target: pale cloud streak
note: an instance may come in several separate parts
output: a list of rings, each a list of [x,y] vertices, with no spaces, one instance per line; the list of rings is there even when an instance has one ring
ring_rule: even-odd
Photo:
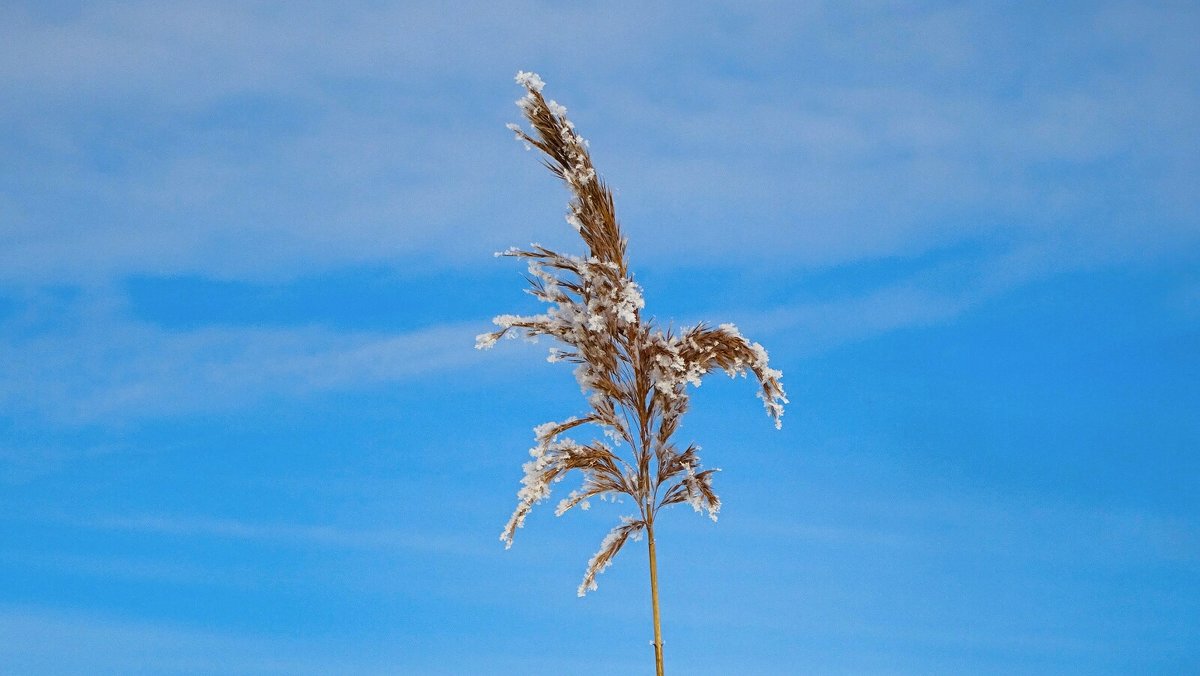
[[[429,374],[484,364],[472,346],[478,324],[435,325],[402,333],[341,332],[315,327],[209,327],[176,331],[129,318],[102,300],[84,299],[49,312],[50,317],[19,316],[0,326],[0,400],[8,410],[68,424],[118,424],[125,421],[217,410],[238,410],[272,394],[300,397],[331,391],[372,387],[414,380]]]
[[[503,8],[479,3],[451,18],[415,4],[352,6],[332,12],[316,5],[254,6],[218,3],[171,9],[147,3],[95,4],[54,16],[9,9],[0,77],[15,131],[2,148],[16,168],[0,182],[5,245],[0,251],[0,275],[16,284],[105,279],[131,274],[197,274],[228,278],[289,277],[303,270],[428,257],[455,265],[560,226],[561,194],[499,126],[513,116],[511,70],[539,67],[594,143],[598,161],[615,186],[638,257],[664,265],[699,261],[819,267],[920,252],[994,234],[1019,242],[1059,235],[1115,258],[1132,251],[1166,251],[1196,244],[1197,197],[1175,178],[1195,174],[1200,93],[1188,75],[1200,59],[1190,33],[1197,16],[1112,2],[1034,32],[984,8],[887,7],[869,15],[834,3],[709,10],[680,17],[666,9],[608,11],[523,4]],[[698,67],[708,54],[701,44],[741,66],[731,72]],[[660,80],[636,76],[647,63],[664,68]],[[621,34],[623,49],[602,49],[609,34]]]
[[[306,547],[418,552],[424,555],[462,556],[482,553],[488,551],[479,543],[451,535],[391,529],[383,530],[349,529],[341,526],[276,523],[255,523],[233,518],[187,517],[160,515],[136,515],[132,516],[112,516],[81,521],[79,525],[94,529],[186,538],[205,537],[263,543],[291,544]]]
[[[936,554],[996,557],[1012,560],[1069,563],[1083,567],[1106,566],[1122,567],[1134,562],[1159,562],[1166,565],[1184,565],[1200,560],[1200,525],[1193,519],[1142,510],[1037,503],[1011,499],[980,500],[969,496],[932,495],[908,500],[890,500],[885,503],[849,500],[838,504],[839,514],[813,514],[808,522],[788,521],[746,523],[741,526],[761,537],[778,537],[793,540],[798,551],[813,543],[836,547],[883,547]],[[947,550],[947,542],[956,542],[963,548],[956,552]],[[1078,535],[1066,541],[1059,535],[1068,532]]]

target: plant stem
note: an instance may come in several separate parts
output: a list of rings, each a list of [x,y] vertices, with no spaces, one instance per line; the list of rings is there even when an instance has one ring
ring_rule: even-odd
[[[663,676],[664,672],[663,661],[663,643],[661,635],[660,615],[658,597],[656,562],[656,553],[652,517],[647,522],[647,536],[649,552],[650,581],[651,587],[654,633],[654,645],[656,669],[656,676]]]

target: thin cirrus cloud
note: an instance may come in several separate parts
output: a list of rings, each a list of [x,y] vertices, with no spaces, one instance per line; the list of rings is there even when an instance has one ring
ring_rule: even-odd
[[[0,173],[0,213],[4,214],[0,277],[10,287],[106,283],[133,275],[288,280],[314,271],[400,261],[454,270],[508,245],[570,236],[552,180],[499,127],[514,116],[512,68],[543,67],[553,94],[567,102],[616,189],[637,264],[666,268],[707,263],[788,271],[892,258],[903,270],[877,287],[812,303],[772,296],[728,315],[754,330],[804,329],[807,352],[903,327],[943,322],[1035,278],[1094,265],[1122,265],[1184,251],[1195,241],[1196,197],[1173,177],[1195,174],[1198,89],[1180,74],[1197,61],[1197,46],[1185,37],[1194,16],[1111,2],[1068,17],[1049,12],[1042,27],[1019,24],[981,8],[892,9],[870,20],[834,3],[811,3],[775,14],[713,8],[679,17],[666,10],[641,9],[634,20],[598,10],[537,7],[538,25],[486,4],[451,20],[418,7],[351,6],[351,11],[216,4],[169,10],[152,3],[98,3],[73,9],[10,5],[4,12],[0,86],[16,94],[2,105],[15,124],[0,144],[9,161]],[[74,306],[34,337],[6,328],[0,400],[64,421],[166,415],[244,405],[272,392],[313,393],[419,376],[422,368],[475,365],[467,345],[479,325],[453,324],[398,335],[300,327],[205,327],[175,331],[113,312],[96,317]],[[989,258],[957,261],[974,272],[941,277],[906,259],[984,240]],[[578,26],[666,38],[630,42],[629,50],[602,50]],[[567,42],[589,67],[548,55]],[[632,72],[638,62],[663,63],[661,78]],[[706,43],[729,58],[718,68],[703,58]]]
[[[331,525],[321,525],[278,523],[253,523],[236,519],[155,515],[135,515],[103,517],[82,522],[80,526],[100,530],[186,538],[203,537],[251,542],[292,544],[304,548],[361,549],[391,551],[399,550],[420,552],[424,555],[464,556],[481,553],[483,547],[462,537],[450,536],[432,536],[428,533],[412,531],[352,529]]]
[[[1195,198],[1170,178],[1195,168],[1198,90],[1181,77],[1198,59],[1180,16],[1115,2],[1068,17],[1049,12],[1042,27],[1018,25],[980,9],[891,10],[880,20],[856,20],[851,9],[816,2],[779,14],[777,23],[719,8],[677,17],[666,11],[641,10],[635,21],[592,10],[537,7],[537,27],[515,12],[480,6],[455,23],[418,7],[361,6],[333,17],[312,6],[279,11],[220,4],[169,12],[152,4],[102,4],[56,15],[9,9],[2,86],[22,95],[4,105],[17,124],[4,149],[15,160],[0,186],[11,235],[0,266],[7,281],[20,283],[185,273],[237,278],[296,275],[298,271],[435,255],[452,266],[546,230],[528,223],[556,222],[560,205],[547,178],[513,148],[499,124],[512,117],[510,69],[539,67],[596,147],[597,161],[618,190],[627,225],[643,256],[666,266],[683,259],[826,266],[923,251],[997,233],[1020,245],[1052,234],[1111,252],[1165,250],[1194,239]],[[575,41],[576,62],[548,56],[583,24],[599,34],[629,30],[666,39],[629,42],[629,50],[601,50],[596,39]],[[638,78],[630,69],[680,50],[685,57],[658,78]],[[730,55],[726,69],[700,68],[704,43]],[[742,227],[754,228],[764,245],[751,254],[736,238]],[[1138,35],[1163,35],[1148,51]]]
[[[215,410],[231,410],[257,402],[266,395],[286,393],[296,396],[412,379],[432,372],[474,364],[480,357],[469,347],[477,327],[465,324],[436,325],[403,333],[349,333],[317,328],[216,327],[191,330],[171,330],[114,315],[99,314],[74,327],[68,326],[28,335],[9,326],[1,346],[0,399],[8,409],[63,423],[79,424],[151,418]]]

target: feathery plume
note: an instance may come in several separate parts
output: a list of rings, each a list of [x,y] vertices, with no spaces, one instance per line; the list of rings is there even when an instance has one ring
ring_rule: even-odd
[[[565,219],[587,247],[587,256],[565,255],[537,245],[496,254],[527,261],[529,293],[549,306],[545,313],[525,316],[501,315],[492,319],[497,329],[477,336],[476,349],[489,349],[502,337],[553,338],[548,361],[575,364],[574,374],[592,411],[587,416],[537,426],[514,512],[499,536],[508,548],[532,507],[550,496],[552,485],[574,469],[582,475],[582,485],[557,504],[556,515],[562,515],[577,505],[586,510],[590,498],[615,499],[627,495],[637,507],[638,515],[623,517],[588,563],[578,594],[597,589],[595,577],[610,565],[626,542],[648,536],[655,629],[656,668],[662,675],[662,644],[658,610],[654,518],[662,507],[685,502],[715,521],[721,504],[711,482],[718,469],[703,470],[694,444],[680,452],[672,440],[688,405],[688,386],[699,386],[703,377],[717,369],[732,377],[753,374],[768,415],[779,428],[787,398],[781,383],[782,373],[769,366],[766,349],[744,337],[732,323],[711,328],[704,323],[678,332],[656,328],[654,321],[642,316],[646,301],[630,270],[626,254],[627,243],[616,218],[612,193],[593,167],[588,145],[568,118],[566,108],[541,96],[546,83],[535,73],[520,71],[514,79],[527,92],[517,103],[531,128],[508,124],[518,140],[543,154],[543,164],[565,184],[571,194]],[[584,444],[561,435],[585,426],[600,430],[608,442],[597,440]]]

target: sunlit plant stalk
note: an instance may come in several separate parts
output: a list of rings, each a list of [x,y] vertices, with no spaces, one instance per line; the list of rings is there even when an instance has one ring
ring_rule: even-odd
[[[636,515],[623,516],[589,561],[577,595],[597,588],[595,580],[629,539],[648,541],[656,673],[664,674],[654,527],[655,518],[662,507],[685,502],[716,521],[721,504],[711,484],[716,469],[702,470],[694,443],[681,450],[671,441],[688,406],[687,385],[700,386],[702,377],[718,368],[731,376],[753,374],[761,387],[758,394],[778,429],[786,397],[780,381],[783,373],[770,367],[764,347],[746,340],[731,323],[712,328],[704,324],[678,330],[656,328],[653,320],[642,317],[644,298],[627,265],[626,243],[615,216],[612,194],[594,170],[585,140],[577,133],[563,106],[542,97],[543,82],[535,73],[519,72],[515,79],[527,92],[517,103],[533,130],[509,124],[517,139],[544,154],[543,163],[566,184],[572,195],[565,220],[578,232],[590,251],[586,258],[558,253],[536,244],[525,250],[513,248],[496,255],[527,259],[531,294],[551,306],[544,315],[500,315],[493,320],[499,330],[477,336],[477,349],[491,348],[503,336],[551,337],[559,344],[551,348],[548,361],[575,363],[575,375],[592,410],[585,416],[537,425],[515,511],[499,536],[508,548],[532,507],[550,496],[551,486],[573,469],[582,473],[582,485],[557,504],[556,516],[576,506],[587,510],[590,498],[613,499],[628,495],[637,507]],[[601,431],[604,438],[583,444],[562,435],[588,424]]]

